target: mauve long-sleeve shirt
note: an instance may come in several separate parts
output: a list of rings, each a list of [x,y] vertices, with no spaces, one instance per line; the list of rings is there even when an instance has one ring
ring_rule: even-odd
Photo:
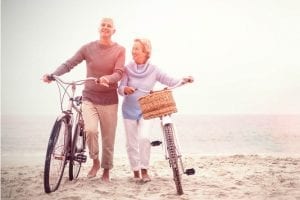
[[[56,69],[52,74],[59,76],[68,72],[84,60],[86,61],[86,77],[94,77],[98,78],[103,76],[109,80],[109,86],[108,88],[99,84],[97,84],[93,81],[89,81],[85,82],[85,83],[82,95],[83,96],[83,100],[87,100],[95,104],[102,105],[109,105],[118,103],[118,96],[117,92],[118,82],[122,78],[124,70],[125,56],[125,48],[122,46],[116,43],[110,46],[101,45],[98,40],[86,44],[81,47],[76,53],[73,57],[68,60]]]
[[[143,90],[148,91],[152,90],[156,82],[159,82],[165,85],[169,86],[173,86],[177,84],[182,79],[173,78],[168,75],[161,70],[156,66],[152,64],[148,61],[147,63],[142,65],[138,65],[134,62],[130,62],[125,68],[125,72],[124,76],[121,81],[118,89],[118,93],[123,96],[124,96],[122,106],[122,114],[124,119],[128,119],[137,120],[141,118],[142,114],[138,99],[142,96],[146,95],[146,93],[139,90],[136,90],[133,94],[127,95],[124,94],[124,87],[129,86],[129,87],[138,88]]]

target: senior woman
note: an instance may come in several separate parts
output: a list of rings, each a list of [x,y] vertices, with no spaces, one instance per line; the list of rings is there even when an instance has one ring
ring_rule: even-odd
[[[145,93],[139,90],[134,90],[137,88],[148,91],[152,90],[156,82],[159,82],[168,86],[173,86],[180,82],[192,82],[193,78],[189,76],[181,79],[171,77],[150,62],[151,51],[152,49],[150,40],[142,38],[138,38],[133,41],[132,54],[133,60],[125,66],[125,74],[122,79],[119,86],[118,91],[120,95],[124,96],[122,106],[122,113],[126,136],[126,145],[127,153],[131,169],[133,172],[135,179],[140,179],[144,182],[148,182],[151,181],[150,177],[148,173],[150,157],[150,150],[151,148],[149,127],[151,124],[150,120],[144,120],[142,117],[142,113],[138,101],[140,97],[145,95]]]

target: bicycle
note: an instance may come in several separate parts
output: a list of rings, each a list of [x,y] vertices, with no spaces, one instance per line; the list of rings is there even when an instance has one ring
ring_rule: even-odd
[[[169,160],[169,164],[172,169],[174,182],[175,182],[176,190],[178,195],[183,195],[182,178],[182,174],[191,175],[195,175],[195,169],[193,168],[185,169],[183,164],[181,151],[178,139],[176,135],[174,122],[172,121],[171,114],[177,112],[176,105],[172,95],[172,90],[176,88],[185,84],[186,83],[181,82],[173,87],[168,87],[162,90],[152,91],[147,91],[139,88],[135,89],[149,94],[145,96],[139,98],[140,108],[141,106],[142,114],[144,119],[150,119],[158,117],[160,120],[164,141],[165,159]],[[164,143],[160,141],[154,141],[150,143],[153,146],[158,146]]]
[[[85,154],[85,141],[86,139],[84,129],[84,125],[81,108],[82,100],[82,96],[75,96],[76,92],[76,86],[84,84],[85,81],[98,81],[98,79],[93,77],[89,77],[85,79],[71,82],[65,82],[57,76],[53,75],[47,78],[56,82],[59,90],[60,98],[60,105],[62,113],[55,120],[48,143],[44,168],[44,189],[47,194],[55,191],[59,188],[64,172],[66,166],[69,162],[69,180],[77,179],[81,168],[81,164],[86,162],[87,158]],[[68,97],[67,105],[66,109],[63,108],[64,98]],[[61,93],[61,89],[63,90],[63,94]]]

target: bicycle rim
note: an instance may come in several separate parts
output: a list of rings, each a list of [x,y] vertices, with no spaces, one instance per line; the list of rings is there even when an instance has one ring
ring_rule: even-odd
[[[173,172],[173,176],[177,192],[178,195],[182,195],[183,194],[183,190],[181,181],[181,176],[179,167],[178,162],[178,157],[174,140],[174,135],[173,137],[174,131],[173,126],[170,124],[168,124],[164,126],[164,131],[166,139],[168,155],[169,155],[169,162]]]
[[[46,156],[44,170],[44,189],[46,193],[54,192],[59,187],[67,160],[67,146],[69,139],[68,129],[67,122],[65,118],[63,118],[57,121],[56,121],[54,125],[49,139]]]
[[[83,148],[84,144],[83,143],[83,134],[81,137],[82,129],[82,125],[79,124],[81,123],[77,123],[72,143],[72,147],[70,159],[69,168],[69,179],[72,180],[78,178],[79,173],[81,168],[81,164],[82,162],[78,159],[77,159],[80,154],[82,155],[84,153]]]

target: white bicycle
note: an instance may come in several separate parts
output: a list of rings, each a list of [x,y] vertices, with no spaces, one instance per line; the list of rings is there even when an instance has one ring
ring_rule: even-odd
[[[168,87],[162,90],[152,91],[146,91],[138,88],[136,89],[149,94],[140,98],[139,101],[142,111],[144,119],[160,118],[161,126],[163,132],[165,156],[166,160],[169,160],[169,164],[172,169],[176,190],[178,195],[183,195],[182,178],[182,174],[191,175],[195,175],[195,169],[193,168],[185,169],[183,164],[181,151],[178,139],[174,127],[176,126],[172,120],[171,114],[177,112],[176,105],[172,95],[172,90],[185,84],[181,82],[173,87]],[[163,143],[160,141],[154,141],[150,143],[153,146],[158,146]]]

